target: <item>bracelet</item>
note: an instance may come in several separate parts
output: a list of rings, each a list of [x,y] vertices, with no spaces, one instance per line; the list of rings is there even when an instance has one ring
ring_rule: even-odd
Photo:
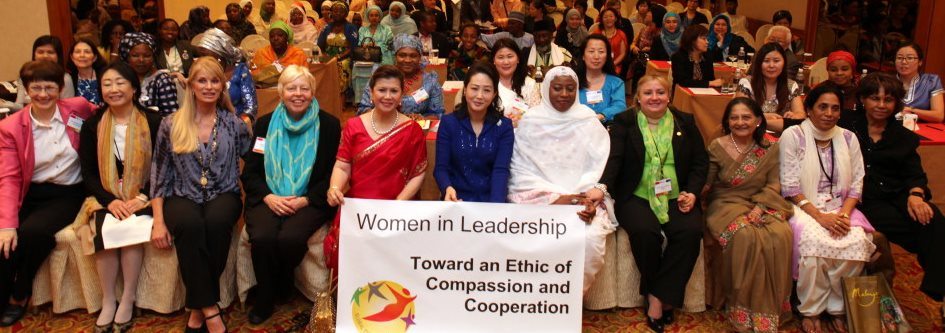
[[[917,191],[913,191],[909,193],[911,196],[915,196],[919,197],[923,199],[925,199],[925,194],[923,192]]]
[[[610,195],[610,193],[609,193],[606,185],[601,183],[598,183],[593,186],[593,187],[603,192],[603,193],[605,197],[609,197]]]
[[[845,213],[840,213],[838,216],[840,217],[849,219],[850,218],[849,214]]]
[[[797,204],[798,207],[801,208],[805,205],[810,203],[810,201],[806,199],[800,200]]]

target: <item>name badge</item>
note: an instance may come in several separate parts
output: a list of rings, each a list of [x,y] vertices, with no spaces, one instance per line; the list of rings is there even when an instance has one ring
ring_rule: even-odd
[[[85,120],[75,115],[71,115],[69,119],[67,124],[69,127],[73,129],[77,132],[81,131],[81,128]]]
[[[421,88],[413,93],[412,96],[416,103],[421,103],[429,98],[428,92],[424,91],[426,90]]]
[[[256,153],[263,154],[265,151],[265,138],[261,137],[257,137],[254,145],[252,151]]]
[[[586,92],[586,96],[588,104],[595,104],[603,102],[603,96],[602,91],[598,90],[594,91],[588,91]]]
[[[840,196],[838,192],[833,195],[827,193],[817,193],[817,201],[821,204],[817,206],[826,212],[834,212],[842,208],[843,202],[842,198]]]
[[[280,73],[284,70],[284,66],[278,62],[273,62],[273,64],[276,70]]]
[[[656,196],[665,195],[672,191],[672,186],[671,179],[665,178],[655,182],[654,188]]]

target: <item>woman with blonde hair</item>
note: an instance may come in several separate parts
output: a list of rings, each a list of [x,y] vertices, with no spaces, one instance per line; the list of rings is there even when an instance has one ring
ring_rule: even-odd
[[[248,315],[249,322],[254,325],[264,323],[272,314],[275,299],[292,291],[292,274],[307,252],[307,239],[333,217],[336,210],[328,205],[326,194],[333,165],[340,141],[341,130],[340,121],[320,108],[314,97],[315,77],[304,67],[292,65],[282,72],[278,85],[281,101],[272,113],[260,117],[255,126],[254,135],[264,140],[264,148],[252,151],[243,156],[245,163],[241,179],[246,193],[246,230],[250,238],[253,267],[257,281],[254,306]]]
[[[156,140],[151,178],[152,185],[151,192],[154,221],[151,241],[160,249],[176,248],[180,271],[186,289],[185,306],[192,310],[187,325],[187,332],[202,330],[205,323],[209,332],[222,332],[226,330],[219,306],[219,279],[226,262],[233,227],[242,209],[239,181],[239,158],[250,148],[249,130],[236,115],[224,86],[227,80],[221,65],[213,58],[201,57],[191,66],[183,105],[179,111],[162,122]]]

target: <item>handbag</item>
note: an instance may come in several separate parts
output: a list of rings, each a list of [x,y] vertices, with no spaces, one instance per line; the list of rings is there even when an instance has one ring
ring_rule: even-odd
[[[905,333],[913,331],[907,321],[893,292],[883,275],[868,275],[866,276],[846,277],[841,280],[844,304],[847,317],[847,330],[851,333]]]
[[[352,52],[352,61],[358,61],[380,63],[382,60],[382,53],[381,49],[374,40],[374,39],[370,37],[366,37],[359,46],[355,47]],[[363,46],[367,40],[371,41],[372,46]]]

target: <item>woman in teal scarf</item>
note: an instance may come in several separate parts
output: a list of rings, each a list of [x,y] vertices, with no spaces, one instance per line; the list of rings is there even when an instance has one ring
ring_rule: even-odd
[[[655,332],[660,332],[673,321],[673,309],[683,306],[686,286],[700,253],[704,224],[698,199],[706,180],[708,160],[701,135],[692,115],[668,107],[670,85],[663,76],[646,75],[639,80],[637,92],[638,108],[617,115],[610,129],[611,143],[610,156],[599,185],[587,192],[587,198],[593,201],[601,200],[608,190],[613,199],[616,219],[629,236],[631,251],[641,276],[640,294],[646,296],[648,306],[646,313],[648,326]],[[667,247],[661,248],[665,237]]]
[[[335,210],[327,205],[326,193],[332,168],[340,141],[340,123],[337,118],[320,110],[314,96],[314,78],[307,68],[291,64],[280,75],[278,88],[282,101],[272,113],[259,118],[254,129],[256,136],[253,149],[244,156],[245,166],[241,177],[246,195],[246,227],[252,246],[252,261],[257,281],[255,305],[248,315],[251,324],[264,323],[272,314],[275,300],[278,295],[286,295],[291,292],[293,272],[308,251],[307,242],[311,235],[335,215]]]

